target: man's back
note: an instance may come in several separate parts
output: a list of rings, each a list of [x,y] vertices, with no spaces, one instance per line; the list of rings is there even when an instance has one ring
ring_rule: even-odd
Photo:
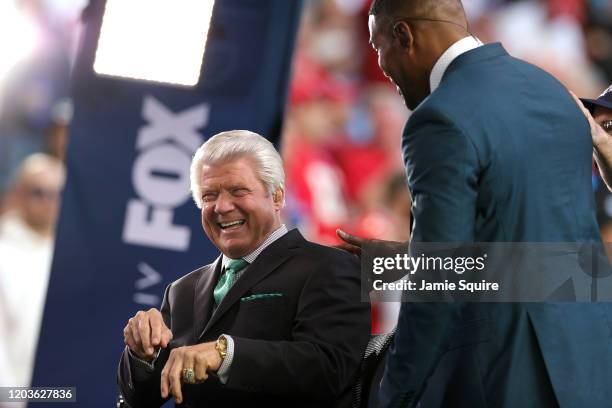
[[[600,240],[594,209],[594,197],[591,189],[592,149],[589,127],[569,94],[559,82],[547,73],[531,65],[507,55],[500,45],[493,44],[462,55],[450,65],[439,88],[423,105],[423,110],[434,106],[460,128],[473,145],[477,155],[478,179],[475,226],[473,240],[477,242],[571,242]]]
[[[439,88],[415,110],[404,131],[403,147],[413,199],[414,226],[412,238],[414,242],[600,242],[591,189],[591,143],[588,126],[565,88],[545,72],[509,56],[500,45],[487,45],[461,55],[449,66]],[[399,322],[403,335],[415,334],[410,348],[401,337],[396,341],[402,345],[390,361],[389,371],[402,372],[413,379],[434,374],[423,397],[423,406],[534,406],[604,406],[610,399],[612,356],[610,346],[612,311],[607,304],[480,303],[464,304],[405,304]],[[412,368],[395,360],[418,360]],[[428,336],[441,341],[428,344]],[[426,351],[427,355],[416,356],[419,351]],[[422,316],[418,321],[410,316]]]

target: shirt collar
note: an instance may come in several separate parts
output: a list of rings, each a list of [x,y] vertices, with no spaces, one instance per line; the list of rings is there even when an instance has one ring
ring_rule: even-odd
[[[285,224],[282,224],[278,229],[271,233],[265,241],[257,248],[253,252],[241,258],[251,264],[255,261],[255,260],[261,253],[264,249],[283,236],[289,231]],[[223,255],[222,260],[222,265],[224,269],[227,266],[229,262],[233,260],[233,259]]]
[[[430,75],[430,93],[432,93],[438,88],[447,69],[450,65],[457,57],[466,52],[483,45],[481,41],[475,37],[471,36],[467,36],[451,45],[440,57],[434,66]]]

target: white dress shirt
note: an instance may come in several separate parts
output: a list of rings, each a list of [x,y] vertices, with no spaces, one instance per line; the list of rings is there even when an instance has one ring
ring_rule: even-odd
[[[430,93],[433,93],[439,86],[446,71],[452,62],[458,57],[464,53],[483,45],[481,41],[475,37],[471,36],[467,36],[451,45],[440,57],[435,64],[430,75]]]

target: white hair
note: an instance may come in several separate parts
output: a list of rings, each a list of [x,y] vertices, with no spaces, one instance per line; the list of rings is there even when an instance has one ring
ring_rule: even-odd
[[[190,173],[191,191],[194,200],[198,208],[202,208],[201,182],[203,165],[220,163],[246,156],[254,159],[258,166],[255,170],[258,177],[267,189],[271,196],[279,190],[285,191],[285,176],[282,159],[271,142],[256,133],[245,130],[232,130],[219,133],[211,137],[196,151],[192,160]]]

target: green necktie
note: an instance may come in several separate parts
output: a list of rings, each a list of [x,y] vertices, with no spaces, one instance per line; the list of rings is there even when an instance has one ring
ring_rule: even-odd
[[[238,259],[236,260],[231,260],[225,270],[224,274],[222,275],[213,292],[215,301],[217,305],[219,304],[233,285],[235,281],[235,277],[236,273],[244,268],[248,265],[248,262],[243,259]]]

